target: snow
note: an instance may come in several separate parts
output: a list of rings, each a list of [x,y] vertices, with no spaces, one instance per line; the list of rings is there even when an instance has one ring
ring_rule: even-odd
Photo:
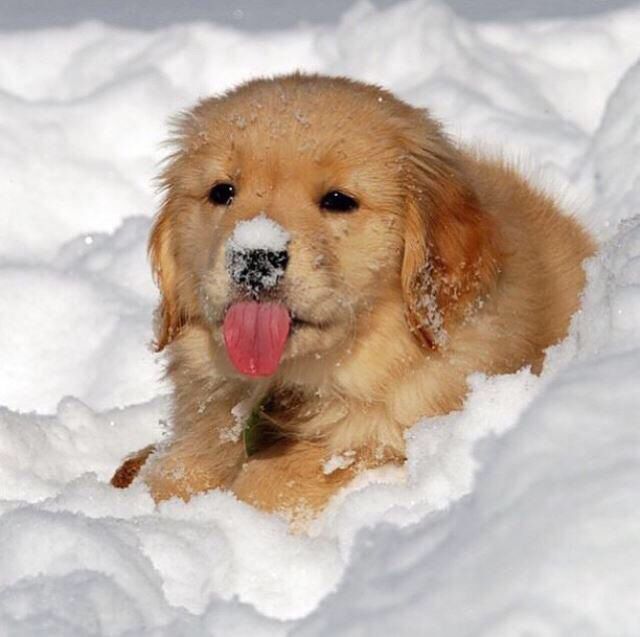
[[[278,223],[266,215],[264,211],[254,217],[237,223],[227,243],[227,249],[232,251],[241,252],[252,250],[264,250],[276,252],[285,251],[290,238],[289,233]]]
[[[302,7],[299,0],[279,0],[267,3],[262,0],[243,0],[240,6],[225,2],[212,2],[208,0],[191,0],[178,6],[173,0],[129,0],[125,3],[96,0],[47,0],[47,11],[43,11],[40,0],[3,0],[3,12],[1,26],[4,30],[67,25],[83,20],[96,19],[112,24],[145,29],[151,29],[171,24],[206,20],[228,25],[233,28],[262,31],[295,27],[301,23],[330,24],[336,21],[355,0],[325,0],[321,3],[306,3]],[[477,20],[485,20],[489,17],[511,20],[529,17],[550,17],[588,15],[631,4],[634,0],[541,0],[515,3],[511,0],[484,0],[480,3],[469,0],[448,0],[447,4],[461,15]],[[376,7],[385,7],[396,4],[400,0],[371,0]]]
[[[637,161],[640,144],[640,5],[591,17],[539,21],[467,22],[439,3],[416,0],[381,10],[361,2],[335,25],[294,27],[282,32],[249,33],[211,24],[183,24],[145,32],[93,23],[32,31],[0,33],[0,353],[0,635],[355,635],[379,633],[457,635],[638,635],[637,592],[640,588],[640,426],[640,165]],[[534,181],[560,197],[602,243],[600,252],[586,264],[589,284],[566,341],[552,349],[541,377],[527,371],[489,379],[475,374],[464,411],[419,422],[409,433],[407,475],[388,467],[359,476],[304,533],[290,534],[285,520],[257,511],[221,491],[155,506],[143,485],[116,491],[106,483],[123,456],[162,437],[169,409],[161,362],[148,349],[155,295],[145,253],[151,215],[159,202],[152,189],[169,115],[208,95],[257,75],[289,71],[296,68],[351,76],[383,84],[411,103],[430,107],[455,137],[517,160]]]
[[[339,454],[333,454],[323,465],[323,474],[328,475],[339,469],[344,469],[352,465],[355,461],[355,451],[349,450]]]
[[[525,370],[511,376],[474,380],[475,390],[462,413],[421,423],[411,432],[409,489],[415,491],[418,480],[424,483],[422,495],[398,503],[411,511],[418,500],[432,512],[418,525],[401,528],[412,518],[396,512],[393,526],[382,526],[359,538],[342,586],[293,635],[410,634],[417,624],[424,634],[465,635],[637,635],[637,591],[640,584],[640,517],[637,512],[637,495],[640,482],[640,431],[637,420],[640,325],[640,217],[623,227],[589,266],[591,283],[569,339],[552,351],[549,367],[540,379]],[[471,458],[469,443],[481,439]]]

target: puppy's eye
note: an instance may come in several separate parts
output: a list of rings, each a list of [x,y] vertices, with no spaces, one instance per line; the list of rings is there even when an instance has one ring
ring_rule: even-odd
[[[339,191],[331,191],[324,195],[320,202],[320,207],[321,209],[333,212],[350,212],[358,208],[358,202],[353,198]]]
[[[215,205],[230,205],[235,195],[235,189],[233,185],[229,183],[218,183],[211,188],[208,195],[208,200]]]

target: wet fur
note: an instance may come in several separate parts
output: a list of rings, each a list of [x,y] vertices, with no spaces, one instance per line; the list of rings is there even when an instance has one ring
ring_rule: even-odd
[[[192,495],[216,487],[230,489],[242,499],[268,510],[317,510],[361,469],[404,460],[404,432],[421,417],[447,413],[463,406],[470,372],[509,373],[528,365],[539,373],[546,348],[564,338],[585,281],[581,262],[594,251],[593,243],[576,221],[561,213],[553,199],[536,189],[507,164],[454,146],[427,112],[410,107],[383,90],[346,79],[296,75],[250,82],[223,96],[205,100],[176,122],[175,151],[162,176],[167,196],[150,236],[150,255],[161,293],[156,326],[157,350],[168,350],[168,373],[174,387],[171,440],[133,455],[113,478],[115,486],[127,486],[139,470],[156,500]],[[239,375],[229,364],[219,332],[225,308],[237,297],[222,266],[223,245],[236,223],[263,210],[291,233],[290,265],[276,298],[313,326],[292,335],[277,375],[256,381]],[[248,460],[231,411],[239,403],[254,404],[266,398],[262,417],[275,442]],[[339,187],[360,200],[360,210],[343,215],[321,211],[316,204],[324,191]],[[239,195],[229,209],[215,210],[207,200],[207,191],[219,178],[237,182]],[[322,466],[333,454],[353,451],[351,466],[325,474]]]

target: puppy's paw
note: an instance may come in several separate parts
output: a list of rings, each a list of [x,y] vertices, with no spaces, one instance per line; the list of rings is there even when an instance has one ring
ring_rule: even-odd
[[[150,445],[126,458],[120,467],[116,471],[110,481],[111,485],[117,488],[127,488],[134,480],[149,457],[156,449],[155,445]]]

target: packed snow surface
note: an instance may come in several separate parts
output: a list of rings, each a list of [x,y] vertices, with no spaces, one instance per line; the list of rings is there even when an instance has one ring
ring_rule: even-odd
[[[343,635],[414,634],[453,635],[640,635],[640,215],[640,6],[587,18],[546,22],[466,23],[441,4],[418,0],[381,11],[360,3],[336,25],[252,34],[208,24],[182,25],[144,33],[91,23],[58,29],[0,34],[0,353],[0,635]],[[122,456],[159,438],[166,428],[168,387],[161,380],[162,366],[147,349],[155,294],[144,252],[150,219],[158,203],[152,187],[170,114],[251,77],[298,69],[346,75],[384,85],[414,104],[430,108],[456,138],[514,159],[533,180],[558,196],[596,236],[602,248],[586,265],[588,285],[566,341],[552,349],[540,378],[527,371],[493,378],[471,377],[472,392],[463,411],[417,423],[409,434],[407,475],[388,469],[360,477],[347,493],[340,494],[306,534],[290,534],[284,520],[259,512],[220,491],[156,507],[142,484],[121,492],[106,483]]]

